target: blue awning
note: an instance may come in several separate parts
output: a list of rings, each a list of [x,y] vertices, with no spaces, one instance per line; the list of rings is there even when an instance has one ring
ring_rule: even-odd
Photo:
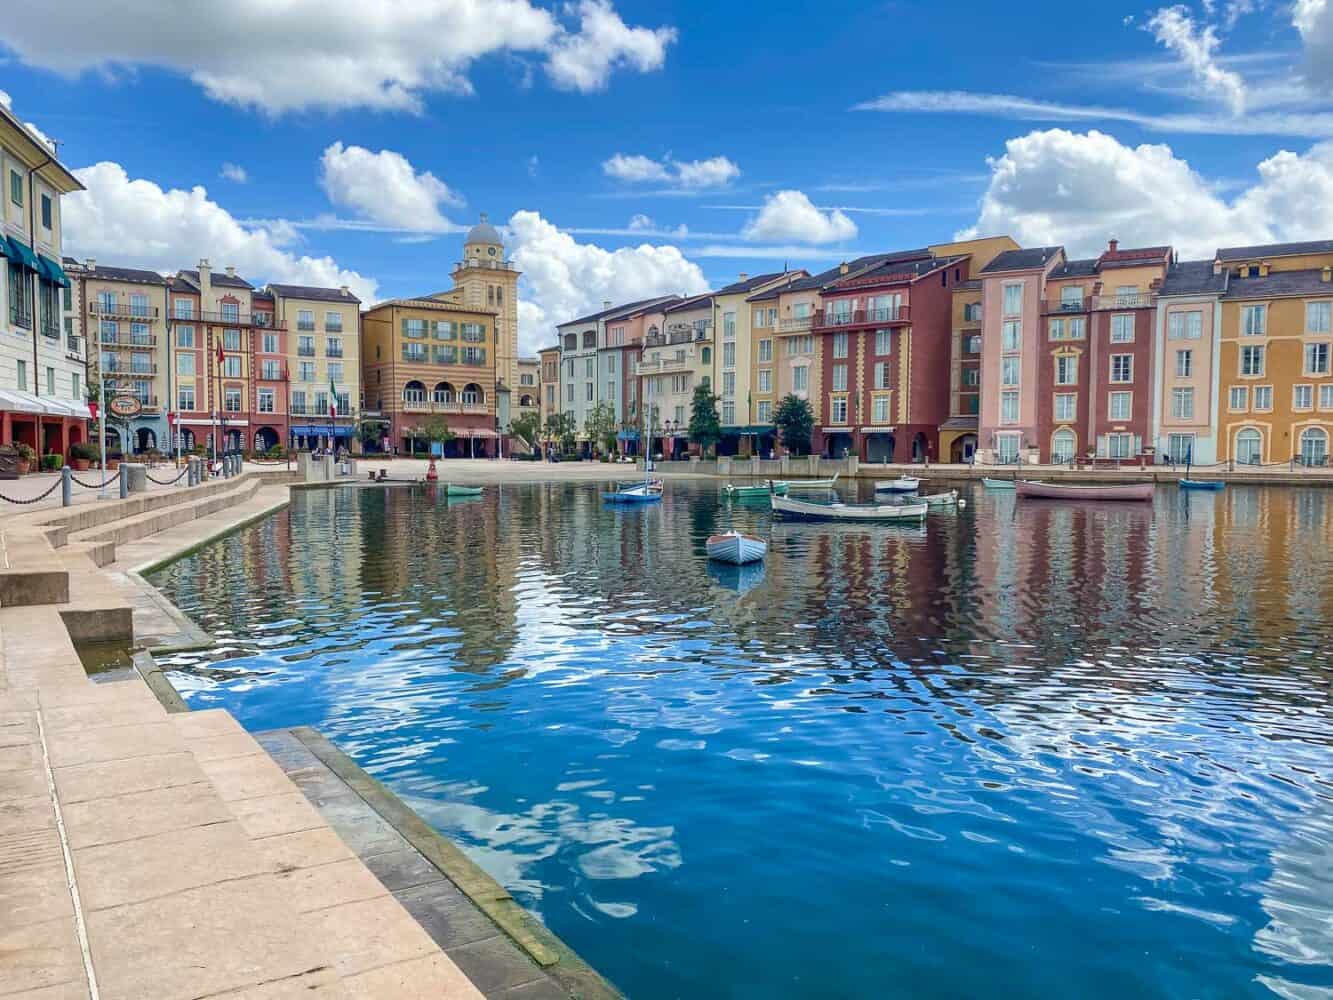
[[[43,255],[38,256],[39,273],[58,286],[70,287],[71,282],[59,263]]]
[[[329,425],[291,425],[290,432],[295,435],[311,437],[328,435],[331,430]],[[334,437],[350,437],[352,433],[352,428],[348,426],[338,426],[331,429]]]
[[[621,441],[637,441],[640,435],[638,429],[632,429],[628,430],[622,429],[617,434],[617,439]]]
[[[29,247],[20,240],[14,237],[7,237],[8,251],[6,255],[13,261],[37,273],[41,273],[36,256]]]

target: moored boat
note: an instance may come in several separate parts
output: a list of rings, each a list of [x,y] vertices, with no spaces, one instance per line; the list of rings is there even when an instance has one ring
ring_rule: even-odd
[[[1011,491],[1015,489],[1015,481],[983,477],[982,481],[984,488],[995,490],[1002,490]]]
[[[638,504],[662,501],[662,492],[653,490],[650,483],[639,483],[634,486],[623,488],[614,492],[603,492],[602,499],[607,502],[623,504]]]
[[[927,504],[932,507],[941,507],[954,506],[959,504],[958,490],[951,490],[943,493],[923,495],[915,498],[914,499]]]
[[[467,486],[461,484],[449,483],[446,487],[446,495],[450,497],[459,497],[480,496],[483,492],[483,488],[478,486],[477,487]]]
[[[733,530],[720,534],[709,536],[705,544],[708,558],[736,565],[742,565],[762,560],[766,556],[767,544],[762,538]]]
[[[904,475],[894,480],[876,481],[874,485],[875,492],[911,493],[917,491],[920,486],[920,479]]]
[[[1205,481],[1182,478],[1179,482],[1179,488],[1187,490],[1214,491],[1219,491],[1225,488],[1225,482],[1215,480]]]
[[[924,519],[929,509],[928,505],[922,502],[903,504],[874,504],[818,503],[774,495],[769,499],[775,517],[797,520],[842,521],[863,523],[886,522],[918,522]]]
[[[792,492],[801,491],[808,491],[825,490],[834,488],[839,475],[835,473],[834,477],[827,479],[815,479],[793,480],[787,481],[788,490]]]
[[[726,483],[725,490],[729,498],[740,499],[767,498],[771,491],[783,495],[787,495],[789,483],[782,481],[777,481],[770,484],[737,486],[730,483]]]
[[[1015,485],[1018,497],[1041,499],[1103,500],[1122,501],[1152,501],[1156,487],[1152,483],[1130,484],[1107,484],[1103,485],[1050,483],[1021,480]]]

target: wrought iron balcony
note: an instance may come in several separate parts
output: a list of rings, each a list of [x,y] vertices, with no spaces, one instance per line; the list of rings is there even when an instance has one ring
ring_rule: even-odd
[[[157,319],[159,315],[159,310],[157,306],[145,304],[135,304],[123,299],[107,300],[94,299],[89,301],[89,313],[95,316],[109,318],[123,318],[133,320],[143,320],[152,321]]]
[[[1152,307],[1156,302],[1156,295],[1152,293],[1119,293],[1112,295],[1093,297],[1093,309],[1099,311],[1108,311]]]
[[[286,330],[286,321],[277,319],[268,313],[226,313],[210,311],[199,311],[188,321],[217,326],[237,327],[259,327],[270,330]],[[177,317],[177,321],[186,322],[183,318]]]
[[[313,346],[298,346],[297,353],[298,357],[304,357],[311,358],[315,357],[315,350]]]
[[[31,330],[33,322],[31,307],[21,302],[11,301],[9,314],[11,325]]]
[[[808,315],[806,316],[781,320],[779,329],[784,333],[797,333],[810,331],[814,322],[814,315]]]
[[[910,306],[898,306],[853,310],[822,310],[815,313],[813,319],[812,332],[827,332],[860,327],[868,327],[908,323],[910,319]]]

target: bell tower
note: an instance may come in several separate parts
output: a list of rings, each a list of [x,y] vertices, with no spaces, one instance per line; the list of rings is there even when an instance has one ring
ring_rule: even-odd
[[[496,316],[495,378],[511,389],[517,385],[518,329],[517,284],[520,273],[505,256],[501,235],[482,212],[479,222],[468,232],[465,240],[463,259],[457,265],[452,274],[456,292],[461,293],[462,304],[470,308],[495,310]]]

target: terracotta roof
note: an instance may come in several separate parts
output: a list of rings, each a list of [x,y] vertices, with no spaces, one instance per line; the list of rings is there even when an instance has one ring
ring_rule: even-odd
[[[1323,281],[1321,268],[1290,271],[1272,271],[1269,275],[1261,277],[1232,277],[1223,297],[1230,299],[1278,296],[1303,296],[1312,295],[1333,296],[1333,281]]]
[[[1171,247],[1166,246],[1131,248],[1104,251],[1098,259],[1098,263],[1102,266],[1123,264],[1131,262],[1156,261],[1165,259],[1171,253]]]
[[[1209,260],[1177,262],[1169,268],[1161,285],[1157,290],[1159,296],[1175,296],[1209,294],[1220,294],[1227,290],[1229,274],[1225,270],[1220,274],[1213,274],[1213,262]]]
[[[286,298],[359,304],[361,300],[350,292],[339,288],[332,288],[313,286],[305,286],[270,283],[266,288]]]
[[[1043,267],[1058,253],[1062,252],[1063,248],[1058,246],[1003,251],[997,256],[981,271],[982,275],[1008,271],[1034,269]]]
[[[1216,260],[1226,261],[1309,254],[1333,253],[1333,240],[1313,241],[1223,248],[1217,249]]]

